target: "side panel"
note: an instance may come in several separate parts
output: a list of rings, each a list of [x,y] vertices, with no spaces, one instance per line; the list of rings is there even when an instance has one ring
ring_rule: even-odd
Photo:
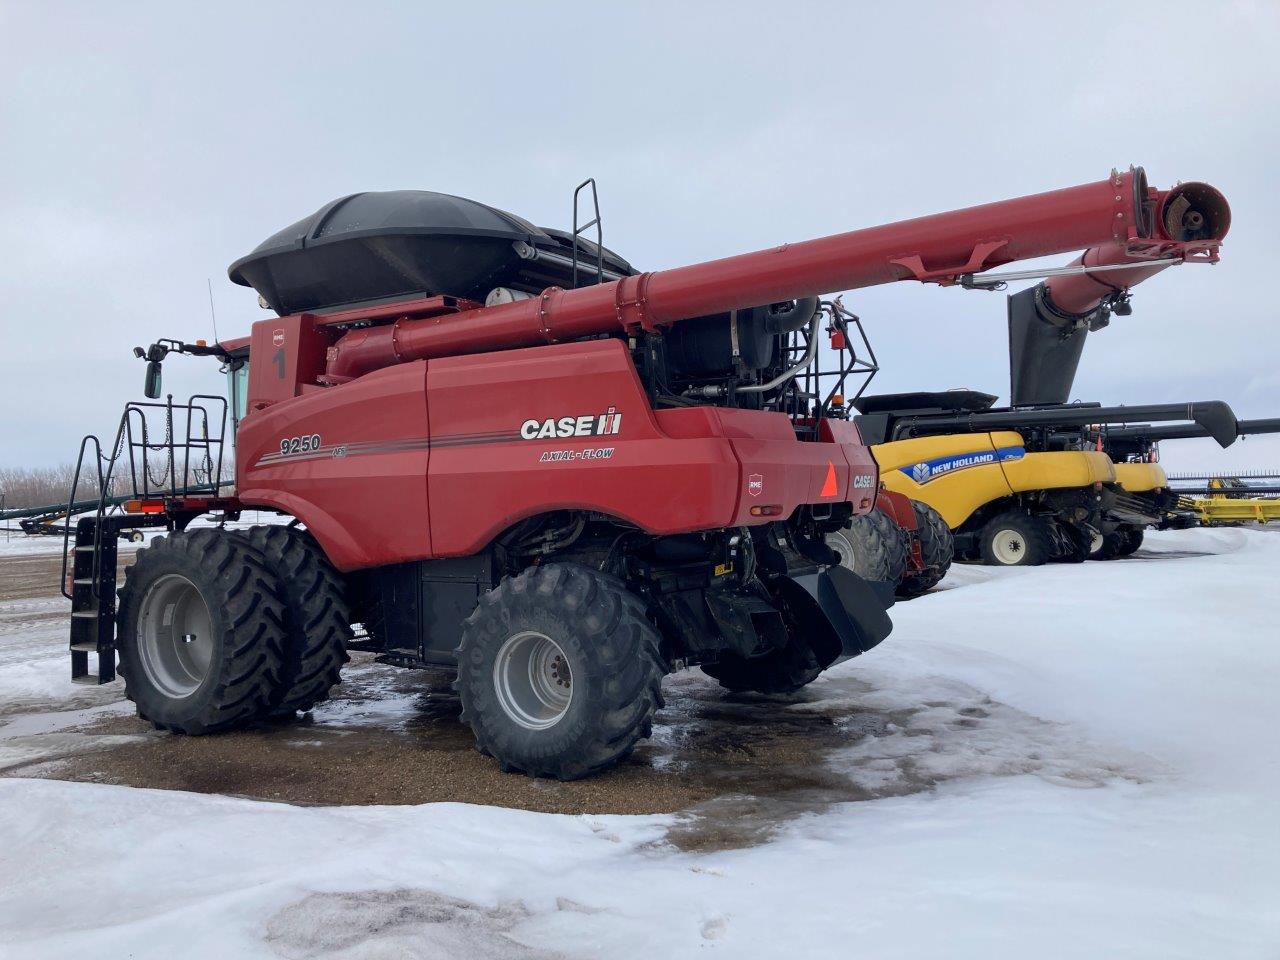
[[[298,517],[313,532],[334,564],[344,570],[374,566],[432,555],[427,490],[429,440],[425,385],[426,363],[421,361],[380,370],[343,386],[320,390],[249,412],[240,425],[237,440],[237,492],[243,504],[273,507]]]
[[[430,471],[433,546],[436,556],[470,555],[519,519],[557,509],[590,509],[616,516],[653,532],[668,533],[727,526],[733,519],[739,493],[739,465],[729,442],[713,434],[716,419],[697,414],[684,423],[685,435],[676,440],[660,431],[625,347],[618,340],[603,340],[430,360],[427,380],[433,447]]]
[[[330,341],[330,332],[316,324],[314,316],[302,314],[259,321],[253,324],[251,337],[248,408],[253,410],[315,390],[315,378],[324,371],[326,351]]]
[[[980,507],[995,500],[1010,496],[1013,492],[1001,467],[1024,456],[1021,436],[1012,432],[988,433],[956,434],[911,439],[876,445],[872,450],[880,466],[881,480],[888,489],[928,504],[940,513],[951,528],[956,529]]]
[[[1053,452],[1031,453],[1018,460],[1001,463],[1010,488],[1015,492],[1086,487],[1096,483],[1113,482],[1116,478],[1114,466],[1107,454],[1094,451],[1057,451]]]
[[[1125,463],[1123,464],[1114,464],[1115,479],[1126,492],[1134,493],[1147,492],[1168,487],[1167,475],[1161,466],[1155,463]]]
[[[753,506],[781,506],[781,516],[788,516],[796,505],[851,502],[856,513],[867,513],[873,506],[876,487],[876,467],[868,451],[853,439],[848,443],[836,442],[831,428],[824,431],[826,442],[799,442],[788,418],[774,413],[723,408],[716,408],[722,431],[730,440],[743,467],[744,493],[734,517],[734,524],[756,523],[749,512]],[[852,424],[835,424],[835,431],[848,430],[848,437],[857,438]]]
[[[799,442],[788,417],[775,413],[699,407],[652,411],[625,345],[615,338],[428,361],[428,385],[432,443],[430,486],[433,548],[437,556],[470,555],[521,518],[558,509],[587,509],[619,517],[653,533],[664,534],[768,522],[806,503],[841,502],[857,492],[864,511],[872,508],[876,468],[850,428],[847,442]],[[776,507],[777,513],[751,516],[751,506]]]

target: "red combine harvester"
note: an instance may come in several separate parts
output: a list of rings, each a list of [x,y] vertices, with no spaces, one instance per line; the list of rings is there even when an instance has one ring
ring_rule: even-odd
[[[129,404],[107,457],[94,437],[85,438],[101,498],[123,483],[137,495],[121,515],[100,510],[78,521],[65,588],[72,601],[72,677],[90,684],[114,680],[116,656],[139,715],[163,729],[196,735],[310,708],[327,696],[350,649],[368,649],[402,666],[456,670],[463,719],[503,768],[565,779],[588,775],[626,755],[649,732],[665,672],[695,664],[732,691],[790,692],[887,637],[893,586],[857,577],[826,540],[877,508],[878,469],[845,412],[845,379],[876,368],[848,348],[858,319],[822,294],[900,280],[965,284],[993,265],[1102,245],[1145,269],[1189,260],[1216,261],[1220,233],[1189,230],[1190,217],[1226,226],[1226,201],[1202,184],[1153,191],[1137,168],[1091,184],[659,272],[641,273],[603,246],[598,215],[571,233],[547,230],[475,201],[418,191],[353,194],[270,238],[229,271],[280,316],[254,323],[250,338],[209,346],[163,339],[146,350],[148,398],[159,397],[160,364],[168,352],[218,356],[229,372],[236,461],[234,496],[224,496],[220,477],[227,401],[212,397]],[[168,529],[129,566],[115,607],[116,539],[147,525]],[[296,522],[241,531],[186,527],[200,514],[236,519],[244,508],[275,511]],[[840,366],[823,372],[817,362],[823,332],[830,336]]]

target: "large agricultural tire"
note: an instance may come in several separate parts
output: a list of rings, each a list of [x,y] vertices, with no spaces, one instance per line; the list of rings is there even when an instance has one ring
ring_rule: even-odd
[[[193,735],[209,734],[250,721],[268,710],[278,684],[286,639],[285,606],[281,585],[261,552],[245,539],[216,528],[157,537],[126,570],[119,596],[117,645],[126,696],[134,702],[139,716],[161,729]]]
[[[908,599],[921,595],[931,589],[944,579],[949,570],[955,554],[953,533],[941,514],[929,505],[920,501],[911,501],[915,513],[924,569],[918,573],[905,576],[898,586],[896,593],[899,598]]]
[[[826,534],[826,544],[840,555],[840,564],[866,580],[885,581],[896,584],[901,580],[906,570],[909,547],[906,532],[888,515],[876,508],[867,514],[853,517],[845,528]]]
[[[1126,557],[1131,555],[1141,547],[1144,539],[1144,529],[1139,527],[1123,528],[1125,536],[1123,541],[1118,545],[1116,557]]]
[[[1087,531],[1070,524],[1063,524],[1062,533],[1065,549],[1054,558],[1064,563],[1083,563],[1090,557],[1093,547],[1093,537],[1091,531]]]
[[[660,681],[667,671],[658,633],[646,617],[643,603],[618,580],[575,563],[556,563],[529,568],[485,594],[465,623],[457,654],[459,669],[456,686],[462,702],[462,719],[472,727],[478,750],[496,758],[504,771],[519,771],[534,776],[573,780],[596,773],[629,754],[638,740],[650,735],[653,715],[663,704]]]
[[[1123,548],[1128,535],[1124,527],[1103,535],[1094,539],[1089,559],[1103,561],[1115,559],[1121,555],[1119,551]]]
[[[244,533],[253,546],[260,550],[280,582],[286,606],[286,637],[278,686],[272,696],[269,711],[272,715],[290,716],[297,712],[306,712],[329,697],[331,689],[339,683],[341,667],[350,659],[345,649],[352,636],[345,584],[311,535],[299,529],[278,525],[255,526]]]
[[[1048,522],[1023,510],[1010,510],[996,516],[985,525],[981,537],[981,554],[985,564],[995,566],[1032,566],[1041,565],[1048,561],[1052,553],[1052,540]]]

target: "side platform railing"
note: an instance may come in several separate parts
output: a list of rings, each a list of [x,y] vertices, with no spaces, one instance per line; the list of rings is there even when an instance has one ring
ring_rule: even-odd
[[[228,407],[225,397],[194,394],[187,403],[175,403],[170,395],[164,402],[129,402],[122,415],[108,456],[97,435],[87,435],[81,441],[68,502],[60,590],[72,603],[70,642],[73,683],[107,684],[115,678],[115,637],[117,546],[122,532],[149,527],[174,527],[170,507],[189,497],[217,496],[223,485],[223,455]],[[146,501],[145,509],[129,511],[119,509],[126,500]],[[97,656],[97,674],[90,672],[89,654]],[[82,485],[92,488],[79,500]]]

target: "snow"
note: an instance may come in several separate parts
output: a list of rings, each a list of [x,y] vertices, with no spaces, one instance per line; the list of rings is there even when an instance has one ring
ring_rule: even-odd
[[[793,710],[822,711],[845,699],[889,722],[880,736],[849,735],[824,761],[848,786],[848,799],[783,822],[768,841],[735,849],[684,852],[669,842],[687,816],[558,816],[469,805],[305,808],[222,797],[29,779],[0,779],[0,956],[361,958],[494,957],[725,957],[1024,958],[1275,958],[1280,951],[1280,748],[1276,746],[1280,537],[1262,530],[1195,530],[1155,535],[1133,559],[1026,570],[957,569],[944,589],[894,608],[895,634],[873,653],[830,671]],[[0,661],[0,699],[34,686],[13,661]]]

